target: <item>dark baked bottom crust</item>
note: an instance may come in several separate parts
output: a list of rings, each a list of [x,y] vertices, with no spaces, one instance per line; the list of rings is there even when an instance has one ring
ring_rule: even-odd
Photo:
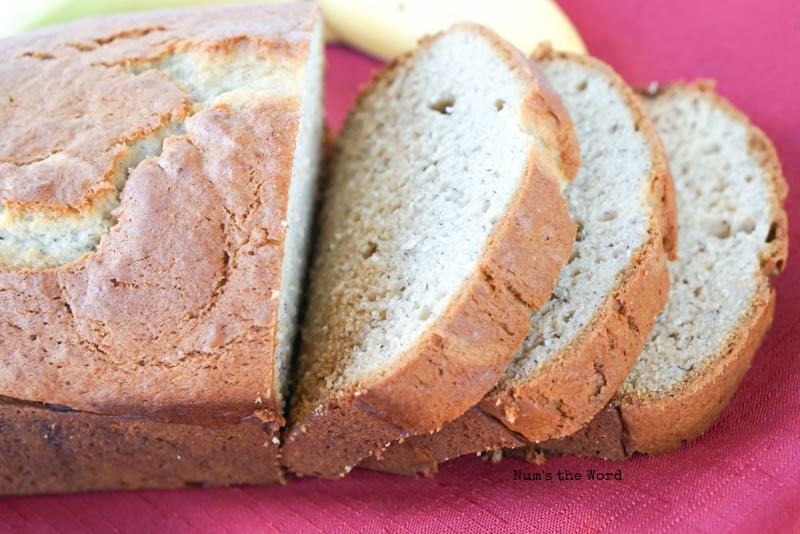
[[[474,407],[454,421],[447,424],[447,431],[420,436],[414,436],[403,442],[394,444],[388,448],[378,457],[370,457],[359,463],[359,467],[379,471],[405,475],[421,474],[427,476],[433,475],[437,470],[439,463],[462,455],[467,451],[476,453],[505,448],[519,448],[529,444],[524,438],[511,431],[495,418],[486,414],[480,408]]]
[[[253,416],[238,423],[220,423],[213,425],[199,425],[170,423],[132,416],[110,416],[54,409],[30,403],[0,400],[0,490],[0,494],[56,493],[93,490],[151,488],[171,488],[193,486],[272,483],[283,481],[277,458],[277,424]]]

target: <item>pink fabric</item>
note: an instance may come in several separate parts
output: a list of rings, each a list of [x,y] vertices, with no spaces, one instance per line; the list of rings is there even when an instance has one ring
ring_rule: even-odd
[[[355,472],[342,481],[298,480],[285,486],[138,492],[0,499],[0,532],[29,528],[41,532],[99,530],[180,532],[194,530],[246,532],[269,530],[344,532],[382,529],[396,531],[472,530],[507,531],[536,530],[559,531],[625,529],[725,531],[800,530],[800,263],[790,258],[787,271],[777,281],[779,296],[774,325],[732,403],[705,436],[671,454],[616,463],[562,457],[537,468],[509,458],[495,465],[472,457],[451,461],[432,479],[409,479],[368,472]],[[634,0],[562,0],[561,4],[579,28],[591,52],[610,63],[630,82],[644,84],[652,80],[690,79],[701,76],[718,79],[719,91],[751,116],[776,142],[792,192],[787,202],[791,242],[798,243],[800,151],[800,61],[800,7],[789,0],[684,0],[669,2],[641,2]],[[377,63],[343,48],[329,48],[327,86],[329,121],[337,129],[358,85],[365,82]],[[514,469],[550,472],[555,478],[560,469],[585,474],[588,469],[622,470],[623,481],[513,481]]]

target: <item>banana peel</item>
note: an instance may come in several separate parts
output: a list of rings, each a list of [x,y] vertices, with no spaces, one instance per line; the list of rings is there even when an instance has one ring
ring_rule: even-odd
[[[549,41],[553,49],[585,54],[586,49],[582,39],[569,18],[553,0],[319,0],[321,8],[332,37],[380,59],[389,59],[414,48],[422,36],[444,30],[457,23],[465,21],[477,22],[491,28],[529,55],[542,41]]]

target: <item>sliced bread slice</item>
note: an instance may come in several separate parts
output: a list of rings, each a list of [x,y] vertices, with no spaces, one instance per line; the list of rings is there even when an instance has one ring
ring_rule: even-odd
[[[767,136],[727,101],[715,93],[712,83],[698,82],[687,85],[676,84],[653,88],[643,94],[644,103],[664,143],[677,188],[680,241],[678,260],[670,265],[671,285],[669,300],[631,374],[601,416],[571,438],[542,444],[539,450],[622,459],[636,452],[654,454],[668,452],[703,433],[722,412],[745,374],[762,339],[771,324],[776,296],[771,280],[784,267],[788,250],[787,217],[781,205],[788,191],[775,150]]]
[[[631,370],[656,317],[665,304],[669,282],[665,249],[673,251],[676,240],[674,194],[665,158],[659,140],[636,95],[610,67],[590,57],[555,52],[543,47],[534,57],[563,100],[574,121],[582,153],[582,165],[575,180],[565,190],[571,215],[580,228],[570,262],[565,268],[548,304],[530,317],[531,331],[506,373],[490,393],[462,419],[447,425],[435,435],[412,438],[385,450],[381,462],[370,460],[366,466],[396,472],[431,472],[439,461],[459,455],[571,434],[602,409]]]
[[[575,230],[560,190],[578,166],[577,142],[569,118],[555,92],[522,54],[490,31],[474,25],[463,25],[423,41],[418,49],[388,64],[362,92],[338,139],[320,216],[317,252],[311,274],[298,375],[282,457],[288,469],[298,475],[339,476],[395,439],[434,430],[465,412],[497,382],[528,331],[531,308],[544,305],[572,248]]]

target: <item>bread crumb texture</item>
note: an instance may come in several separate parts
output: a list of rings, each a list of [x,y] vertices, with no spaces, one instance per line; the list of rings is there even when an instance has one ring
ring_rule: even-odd
[[[577,176],[565,189],[569,210],[578,230],[570,261],[561,273],[551,298],[542,310],[532,314],[530,332],[504,377],[504,381],[525,380],[561,352],[591,320],[612,290],[620,284],[620,277],[633,261],[633,256],[644,247],[652,228],[650,221],[653,217],[651,194],[653,165],[648,140],[639,130],[633,112],[609,76],[598,75],[597,67],[564,58],[541,62],[541,68],[559,93],[572,116],[581,149],[581,166]]]
[[[505,216],[528,171],[531,151],[541,155],[541,166],[556,169],[555,146],[544,146],[548,133],[535,132],[525,123],[528,87],[486,36],[462,28],[426,43],[410,61],[402,60],[392,67],[392,75],[374,79],[372,91],[362,94],[340,137],[321,214],[319,244],[309,291],[310,306],[304,330],[298,385],[299,413],[345,391],[358,391],[407,364],[408,351],[443,314],[478,266],[499,221]],[[566,183],[560,170],[551,172],[553,177]]]
[[[521,181],[527,159],[528,137],[518,124],[523,88],[512,76],[484,40],[462,32],[440,39],[422,53],[411,68],[405,68],[390,82],[361,99],[343,132],[321,216],[318,254],[310,289],[310,308],[301,363],[305,374],[299,382],[303,393],[315,397],[328,391],[353,387],[401,364],[396,359],[439,317],[475,267],[493,227],[506,210]],[[464,69],[464,58],[470,58],[470,69]],[[498,101],[509,103],[500,110],[496,105]]]
[[[740,114],[703,87],[668,88],[669,97],[645,98],[644,102],[664,143],[677,191],[679,233],[678,260],[670,265],[671,285],[668,302],[660,316],[634,369],[620,390],[621,395],[634,392],[643,397],[667,394],[711,363],[715,355],[723,355],[739,324],[749,324],[747,317],[753,312],[754,299],[767,291],[768,278],[775,274],[764,264],[775,244],[777,230],[785,232],[785,215],[780,207],[785,191],[775,155],[768,150],[767,141]],[[779,259],[775,269],[781,270],[783,260]]]
[[[530,314],[530,332],[502,378],[477,406],[432,435],[412,436],[384,450],[380,461],[369,459],[360,464],[370,469],[407,474],[435,472],[438,463],[463,454],[522,446],[574,431],[595,415],[608,401],[629,372],[666,297],[668,276],[659,215],[672,207],[660,194],[670,186],[668,171],[661,146],[634,93],[608,66],[591,57],[558,54],[544,47],[534,57],[570,112],[581,149],[581,164],[575,179],[564,188],[572,219],[580,226],[569,264],[562,270],[552,296],[541,311]],[[668,228],[674,226],[674,211],[667,216]]]

